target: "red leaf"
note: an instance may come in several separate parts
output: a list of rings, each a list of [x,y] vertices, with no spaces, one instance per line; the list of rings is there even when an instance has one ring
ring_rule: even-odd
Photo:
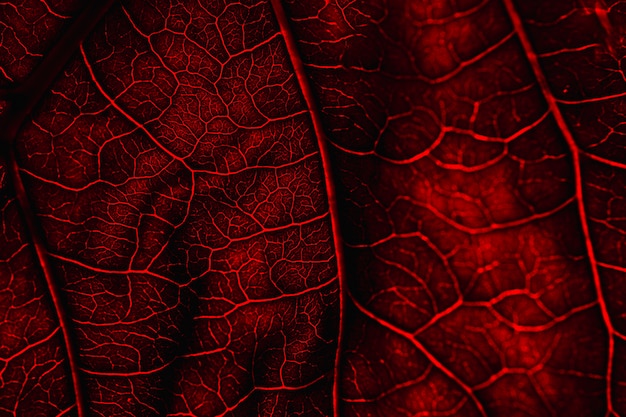
[[[330,416],[626,416],[625,262],[623,113],[626,10],[619,2],[371,1],[93,2],[24,0],[1,5],[0,129],[3,148],[0,169],[0,416]]]

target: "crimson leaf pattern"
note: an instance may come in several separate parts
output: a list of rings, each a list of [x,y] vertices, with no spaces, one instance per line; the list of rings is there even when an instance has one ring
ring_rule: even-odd
[[[163,0],[141,1],[16,0],[0,4],[0,222],[0,416],[608,416],[626,416],[625,227],[624,123],[626,4],[619,1],[409,0],[253,0],[237,1]]]

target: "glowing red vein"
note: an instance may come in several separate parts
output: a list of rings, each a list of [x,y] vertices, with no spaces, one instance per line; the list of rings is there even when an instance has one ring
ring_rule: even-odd
[[[11,151],[8,163],[16,195],[23,213],[23,217],[31,237],[38,261],[46,281],[47,285],[63,336],[70,369],[78,413],[78,417],[82,417],[86,415],[85,407],[80,382],[78,362],[70,330],[69,320],[62,305],[60,290],[55,280],[49,260],[49,256],[45,246],[44,240],[38,232],[35,223],[35,217],[22,180],[19,171],[19,167],[16,161],[14,153]]]
[[[280,0],[270,0],[286,45],[287,51],[295,72],[300,88],[309,111],[320,151],[324,174],[325,184],[328,200],[333,238],[337,260],[340,312],[340,317],[337,350],[335,360],[333,396],[333,412],[335,416],[339,416],[339,370],[343,333],[344,299],[345,279],[342,242],[339,225],[336,196],[332,179],[332,173],[327,145],[327,141],[314,97],[301,59],[297,48],[296,41],[290,29],[288,20]]]
[[[504,0],[507,11],[541,90],[551,112],[567,144],[572,156],[575,178],[575,192],[582,231],[585,239],[585,243],[601,313],[609,334],[609,350],[608,355],[606,387],[607,391],[607,415],[616,414],[612,408],[611,389],[612,369],[614,350],[614,340],[615,330],[611,322],[606,303],[603,295],[598,268],[598,264],[591,241],[590,232],[584,204],[580,158],[580,151],[560,109],[557,102],[550,89],[548,81],[542,71],[537,55],[525,30],[522,21],[513,4],[512,0]]]

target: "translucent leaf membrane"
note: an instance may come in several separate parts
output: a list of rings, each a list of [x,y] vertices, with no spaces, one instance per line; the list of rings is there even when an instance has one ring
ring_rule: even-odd
[[[460,416],[464,417],[625,416],[625,229],[624,72],[626,5],[607,1],[295,1],[113,1],[93,3],[25,0],[0,5],[0,416]]]

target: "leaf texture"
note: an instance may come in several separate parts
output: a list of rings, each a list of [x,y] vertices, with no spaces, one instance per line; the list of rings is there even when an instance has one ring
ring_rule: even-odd
[[[0,132],[2,144],[0,179],[0,416],[514,416],[626,416],[625,229],[624,123],[626,4],[618,1],[392,0],[103,1],[99,2],[22,0],[0,3]]]

